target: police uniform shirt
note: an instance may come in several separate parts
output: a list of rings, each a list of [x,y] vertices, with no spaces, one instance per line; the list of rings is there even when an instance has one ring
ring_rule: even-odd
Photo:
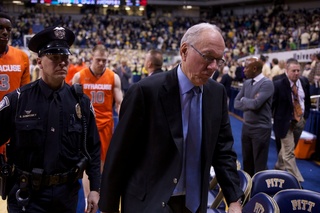
[[[47,122],[50,115],[49,109],[49,105],[52,99],[53,90],[48,87],[42,79],[40,79],[8,94],[4,98],[0,103],[0,144],[4,143],[10,138],[10,145],[7,151],[10,163],[15,164],[20,170],[31,172],[33,168],[43,168],[44,162],[44,146],[46,138]],[[83,110],[86,117],[88,133],[87,134],[87,149],[91,157],[90,166],[88,166],[87,173],[90,179],[90,186],[91,190],[98,190],[100,186],[100,142],[93,111],[89,98],[84,95],[80,106],[76,96],[69,85],[65,84],[59,91],[61,109],[60,116],[60,138],[55,147],[59,154],[54,173],[60,173],[67,172],[73,168],[80,160],[83,156],[81,150],[83,150],[82,125],[80,107],[83,106]]]

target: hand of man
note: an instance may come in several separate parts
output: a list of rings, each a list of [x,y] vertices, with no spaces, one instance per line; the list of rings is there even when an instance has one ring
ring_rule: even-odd
[[[89,196],[88,194],[87,205],[86,213],[96,213],[98,209],[98,203],[100,196],[99,198],[99,193],[96,191],[90,191]]]
[[[228,211],[228,213],[242,213],[242,208],[240,203],[238,202],[234,202],[230,203]]]

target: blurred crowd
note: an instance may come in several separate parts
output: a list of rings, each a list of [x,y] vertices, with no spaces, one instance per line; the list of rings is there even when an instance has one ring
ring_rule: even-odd
[[[143,63],[146,52],[151,49],[161,49],[164,53],[164,71],[169,69],[180,62],[173,56],[178,55],[179,41],[188,27],[200,22],[210,22],[220,27],[226,42],[225,56],[227,65],[235,76],[235,68],[241,66],[241,63],[237,63],[237,59],[254,53],[254,55],[280,51],[287,51],[299,49],[319,47],[320,13],[320,8],[292,10],[288,5],[278,5],[260,9],[251,14],[235,15],[232,11],[224,14],[201,14],[199,18],[175,17],[169,15],[158,17],[154,14],[149,17],[139,17],[104,15],[93,13],[87,13],[76,18],[71,15],[59,14],[53,14],[36,7],[26,9],[18,16],[13,19],[12,46],[22,46],[24,35],[32,35],[49,26],[60,25],[71,29],[76,35],[76,40],[73,46],[73,53],[72,60],[73,64],[90,62],[92,47],[98,44],[103,44],[109,49],[109,62],[108,67],[116,69],[122,61],[127,61],[128,66],[136,73],[143,72]],[[272,68],[271,59],[267,63]],[[219,73],[223,74],[222,68]]]

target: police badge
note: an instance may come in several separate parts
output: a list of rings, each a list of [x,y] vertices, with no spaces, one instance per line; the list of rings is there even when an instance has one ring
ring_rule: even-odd
[[[64,39],[65,37],[65,29],[62,27],[56,27],[52,30],[54,30],[54,35],[59,39]]]

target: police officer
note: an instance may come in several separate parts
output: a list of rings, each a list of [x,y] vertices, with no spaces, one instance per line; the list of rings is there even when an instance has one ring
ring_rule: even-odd
[[[24,212],[69,213],[76,212],[77,207],[79,184],[78,179],[82,177],[82,173],[85,168],[90,180],[90,192],[88,196],[87,212],[96,212],[98,207],[100,180],[100,142],[93,111],[89,98],[78,89],[70,86],[64,82],[69,64],[70,46],[74,43],[75,36],[73,32],[63,27],[49,27],[35,35],[29,42],[28,48],[38,54],[37,62],[42,71],[41,78],[6,95],[0,103],[0,145],[11,139],[7,148],[8,162],[12,169],[10,179],[13,183],[9,186],[7,204],[9,213]]]

